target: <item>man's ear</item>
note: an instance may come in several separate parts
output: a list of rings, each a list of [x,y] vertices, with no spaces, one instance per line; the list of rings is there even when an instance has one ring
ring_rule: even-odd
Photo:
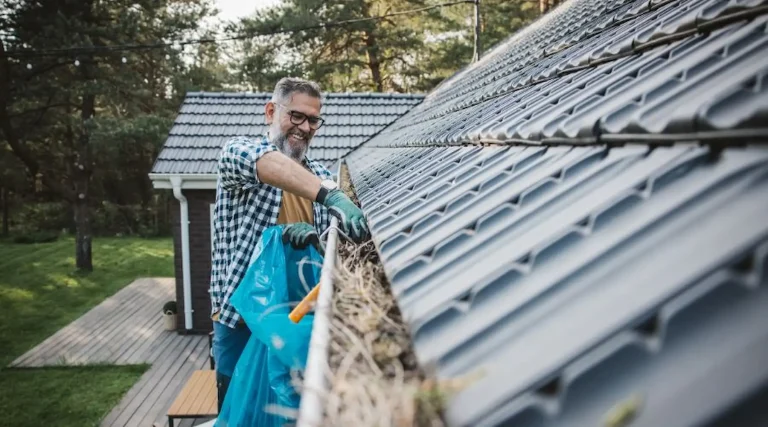
[[[275,104],[271,101],[269,101],[265,106],[266,125],[271,125],[274,119],[275,109],[276,108]]]

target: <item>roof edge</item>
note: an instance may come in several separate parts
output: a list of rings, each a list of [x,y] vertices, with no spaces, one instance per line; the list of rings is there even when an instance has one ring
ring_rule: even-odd
[[[217,185],[218,178],[218,174],[203,174],[197,173],[193,174],[165,173],[149,173],[148,175],[152,183],[154,189],[172,189],[173,187],[171,180],[173,178],[179,178],[181,181],[181,186],[182,190],[190,189],[199,190],[215,190]]]
[[[322,97],[329,98],[367,98],[390,99],[423,99],[427,94],[407,93],[364,92],[324,92]],[[204,92],[199,91],[195,92],[187,92],[185,96],[187,98],[191,97],[214,98],[256,98],[271,97],[273,93],[263,92],[243,92],[239,91],[225,92]]]

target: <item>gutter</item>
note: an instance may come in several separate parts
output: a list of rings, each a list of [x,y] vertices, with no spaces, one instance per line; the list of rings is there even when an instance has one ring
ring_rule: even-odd
[[[173,190],[173,194],[180,203],[180,221],[181,239],[182,261],[182,274],[184,305],[185,329],[190,331],[193,327],[192,316],[193,311],[192,307],[191,288],[190,254],[189,235],[189,212],[187,199],[182,193],[182,178],[179,176],[171,176],[170,180]]]
[[[318,299],[315,308],[314,321],[309,346],[309,350],[302,389],[301,401],[296,427],[314,427],[322,425],[324,413],[324,404],[328,386],[327,376],[330,334],[330,327],[332,303],[334,290],[333,281],[339,233],[337,218],[332,217],[328,233],[320,279]],[[339,172],[336,178],[339,185],[341,180],[341,162],[339,162]]]
[[[216,174],[188,174],[182,173],[178,174],[158,173],[150,173],[148,175],[153,185],[153,189],[172,189],[174,179],[181,179],[181,189],[215,190],[217,185],[218,175]]]

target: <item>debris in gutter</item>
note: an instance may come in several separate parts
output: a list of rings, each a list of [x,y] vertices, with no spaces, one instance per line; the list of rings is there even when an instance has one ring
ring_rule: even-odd
[[[409,331],[403,321],[373,243],[369,241],[361,246],[346,242],[339,245],[339,255],[334,278],[335,293],[333,298],[329,353],[329,385],[323,425],[332,426],[360,425],[389,427],[444,426],[442,412],[445,396],[439,382],[419,366],[413,350]],[[342,172],[341,188],[357,203],[348,173],[345,166]]]

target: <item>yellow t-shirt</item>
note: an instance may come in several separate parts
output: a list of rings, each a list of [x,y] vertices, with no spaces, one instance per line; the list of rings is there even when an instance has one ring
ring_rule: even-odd
[[[282,201],[277,221],[277,224],[291,224],[293,223],[304,222],[314,226],[313,203],[309,200],[283,190],[282,195]]]

